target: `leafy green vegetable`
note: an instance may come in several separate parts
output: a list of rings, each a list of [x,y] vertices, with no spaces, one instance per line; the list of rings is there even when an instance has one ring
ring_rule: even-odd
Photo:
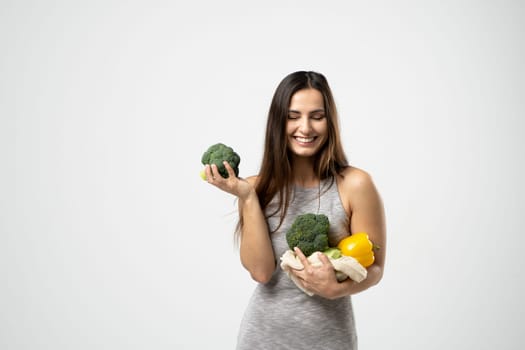
[[[218,143],[211,146],[206,150],[202,156],[201,161],[203,165],[212,164],[216,165],[220,174],[224,178],[228,178],[228,173],[223,163],[225,161],[227,161],[233,169],[237,177],[239,173],[240,156],[230,147],[222,143]]]
[[[308,213],[297,216],[289,229],[286,233],[286,239],[289,246],[292,250],[295,247],[300,248],[304,255],[308,256],[317,251],[323,252],[329,248],[328,242],[329,222],[328,217],[323,214],[318,214]]]

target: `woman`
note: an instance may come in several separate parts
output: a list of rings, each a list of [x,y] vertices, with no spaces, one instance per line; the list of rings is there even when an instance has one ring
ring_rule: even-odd
[[[215,165],[206,167],[205,172],[210,183],[238,198],[240,218],[238,228],[241,263],[258,283],[240,326],[237,349],[357,349],[357,341],[351,299],[351,295],[361,292],[378,283],[382,277],[385,258],[386,234],[383,205],[372,179],[365,171],[348,165],[341,143],[336,108],[330,88],[324,75],[314,72],[299,71],[286,76],[278,86],[272,99],[267,122],[264,153],[259,175],[243,179],[237,178],[229,164],[224,163],[230,175],[226,180],[220,176]],[[292,271],[305,290],[315,294],[311,297],[299,289],[279,266],[279,257],[288,249],[285,234],[296,216],[309,212],[326,214],[330,221],[329,243],[333,246],[352,233],[366,231],[373,242],[380,247],[364,281],[357,283],[349,279],[338,283],[333,267],[325,255],[320,253],[321,267],[312,267],[298,248],[294,250],[306,268]]]

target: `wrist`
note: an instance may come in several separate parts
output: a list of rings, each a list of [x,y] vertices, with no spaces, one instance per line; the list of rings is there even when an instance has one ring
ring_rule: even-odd
[[[238,196],[240,202],[242,206],[249,204],[255,201],[256,202],[258,203],[258,197],[254,188],[252,188],[244,193],[243,193]]]

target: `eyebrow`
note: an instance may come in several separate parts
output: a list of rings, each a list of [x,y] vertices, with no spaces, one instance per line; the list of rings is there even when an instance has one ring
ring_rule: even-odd
[[[318,113],[320,112],[324,113],[326,111],[322,108],[314,110],[313,110],[308,113],[311,114]],[[295,113],[300,114],[300,111],[294,110],[289,110],[289,113]]]

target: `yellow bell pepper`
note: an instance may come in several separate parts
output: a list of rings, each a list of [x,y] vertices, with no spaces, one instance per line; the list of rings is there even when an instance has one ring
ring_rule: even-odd
[[[367,233],[363,232],[358,232],[360,233],[355,233],[343,239],[338,243],[337,247],[341,252],[341,254],[355,258],[362,266],[367,267],[373,264],[375,260],[374,249],[379,248],[373,244],[368,237]]]

